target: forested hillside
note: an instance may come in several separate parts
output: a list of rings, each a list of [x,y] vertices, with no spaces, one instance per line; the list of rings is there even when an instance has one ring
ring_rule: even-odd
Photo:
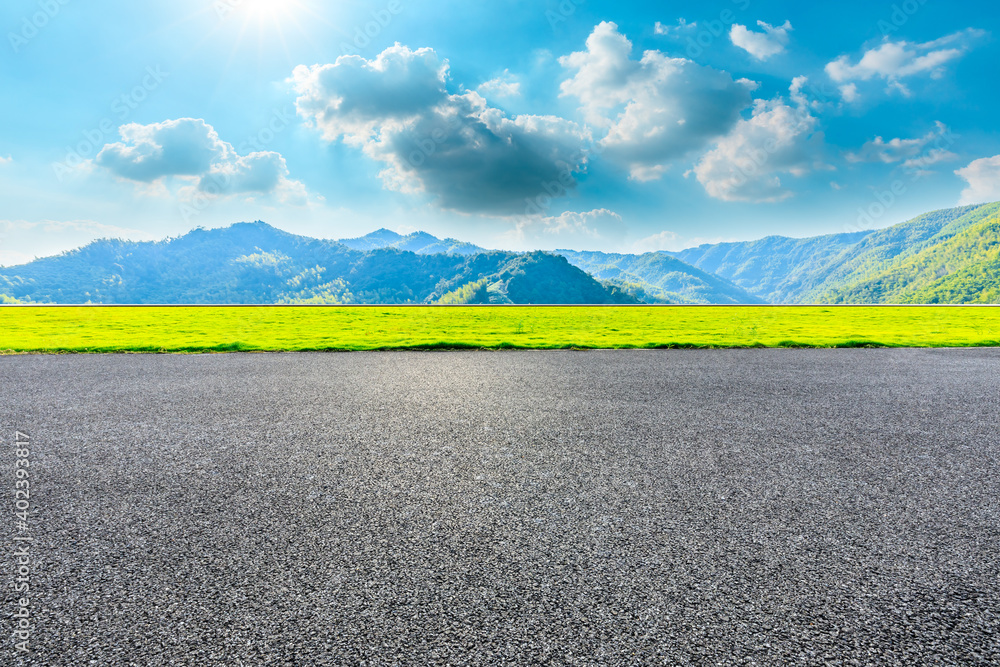
[[[803,284],[835,257],[852,247],[871,232],[864,231],[799,239],[773,236],[755,241],[705,245],[670,254],[700,269],[725,279],[759,298],[772,303],[795,303],[804,289]]]
[[[798,239],[771,237],[759,241],[707,245],[672,254],[698,267],[730,280],[748,291],[776,303],[997,303],[995,220],[1000,213],[1000,202],[931,212],[909,221],[880,230]]]
[[[224,229],[197,229],[181,237],[157,242],[97,241],[77,250],[14,267],[0,267],[0,304],[8,303],[372,304],[644,303],[657,304],[852,303],[1000,303],[1000,203],[940,210],[885,229],[797,239],[772,236],[758,241],[707,245],[674,253],[656,252],[639,255],[567,250],[527,253],[485,250],[472,244],[419,232],[405,236],[383,229],[359,238],[338,242],[288,234],[261,222],[240,223]]]
[[[196,230],[177,239],[142,243],[108,240],[95,242],[75,251],[0,270],[0,293],[11,299],[38,303],[233,304],[276,303],[432,303],[465,284],[488,277],[501,303],[629,303],[635,300],[609,290],[559,256],[543,253],[484,252],[477,254],[419,254],[390,247],[360,252],[338,243],[292,235],[260,222],[237,224],[225,229]]]
[[[572,264],[586,271],[606,284],[631,294],[642,301],[652,303],[703,304],[748,304],[765,303],[762,299],[752,294],[721,277],[705,272],[663,252],[656,252],[637,255],[559,250]]]
[[[802,302],[839,302],[840,296],[858,284],[875,278],[898,264],[930,247],[945,241],[960,231],[975,225],[998,212],[1000,205],[963,207],[928,213],[910,221],[872,232],[852,247],[841,253],[826,266],[811,276],[799,298]],[[944,267],[933,267],[932,274],[936,277],[943,276]],[[887,294],[873,302],[887,303],[891,295]]]
[[[835,303],[1000,303],[1000,216],[994,211],[993,215],[952,235],[948,232],[938,234],[934,243],[924,244],[924,248],[902,254],[882,267],[871,276],[829,293],[826,300]]]

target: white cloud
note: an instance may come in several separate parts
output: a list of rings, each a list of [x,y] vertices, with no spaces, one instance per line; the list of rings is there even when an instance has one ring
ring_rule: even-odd
[[[915,43],[904,41],[893,42],[887,38],[878,47],[867,50],[857,62],[853,63],[849,56],[843,55],[826,65],[826,72],[834,82],[844,84],[841,88],[846,100],[857,97],[857,86],[851,82],[868,81],[874,78],[885,80],[888,90],[895,90],[907,96],[911,94],[909,89],[901,80],[918,75],[927,75],[933,78],[943,78],[947,64],[963,56],[985,32],[969,28],[927,43]]]
[[[829,97],[829,91],[821,86],[817,87],[809,83],[809,76],[798,76],[793,78],[789,88],[789,98],[798,107],[816,112],[822,112],[828,110],[838,110],[842,108],[841,104],[833,102]]]
[[[502,239],[505,244],[523,249],[552,249],[572,247],[574,249],[607,249],[618,245],[625,237],[627,229],[620,215],[608,209],[596,209],[585,212],[565,212],[557,216],[523,216],[515,220],[513,229],[503,235]]]
[[[967,166],[954,172],[968,182],[968,186],[961,194],[960,205],[975,204],[1000,201],[1000,155],[992,157],[975,160]]]
[[[663,231],[639,240],[634,243],[632,249],[636,253],[643,253],[665,251],[678,251],[684,249],[685,246],[679,234],[671,231]]]
[[[921,137],[910,139],[895,138],[887,141],[880,136],[864,144],[858,152],[845,155],[849,162],[878,162],[889,164],[902,162],[904,168],[921,171],[930,165],[958,159],[957,155],[947,149],[954,143],[954,137],[943,123],[936,121],[934,130]]]
[[[145,125],[134,123],[122,126],[119,130],[122,142],[105,145],[95,160],[97,164],[126,179],[148,183],[165,177],[178,175],[195,176],[208,172],[214,163],[233,158],[232,147],[221,140],[214,129],[202,119],[183,118]]]
[[[0,157],[0,165],[4,165],[9,164],[13,162],[13,158],[10,156],[5,157],[1,156]]]
[[[856,102],[860,99],[860,95],[857,84],[853,83],[840,86],[839,90],[844,101],[849,104]]]
[[[837,100],[835,91],[830,87],[829,83],[821,82],[819,84],[811,83],[808,76],[798,76],[793,78],[789,88],[791,101],[799,106],[808,108],[815,112],[834,111],[843,111],[844,107],[843,101],[852,102],[858,100],[857,87],[854,83],[842,86],[839,90],[841,99]]]
[[[415,51],[398,44],[388,48],[371,61],[359,56],[342,56],[333,64],[295,67],[291,80],[299,95],[296,103],[299,114],[314,123],[323,133],[325,140],[334,141],[343,138],[349,143],[363,145],[383,125],[393,121],[401,122],[419,115],[448,99],[444,84],[448,69],[448,61],[442,61],[432,49],[422,48]]]
[[[654,165],[632,164],[630,171],[630,179],[642,183],[648,182],[660,179],[669,169],[669,165],[658,164]]]
[[[730,31],[730,39],[734,45],[745,50],[757,59],[763,61],[784,52],[789,40],[789,32],[793,30],[792,26],[788,20],[783,25],[775,27],[763,21],[757,21],[758,26],[764,30],[760,32],[753,31],[740,24],[734,24]]]
[[[133,123],[120,127],[121,142],[105,145],[94,160],[95,164],[124,179],[148,186],[149,191],[164,191],[166,179],[175,177],[184,182],[195,180],[198,191],[211,195],[254,194],[275,196],[284,203],[302,204],[306,196],[305,188],[300,182],[291,180],[285,159],[276,152],[257,152],[241,157],[229,143],[222,141],[214,128],[202,119],[184,118],[145,125]]]
[[[646,51],[640,60],[631,59],[632,43],[619,32],[616,24],[605,22],[597,25],[586,41],[587,50],[559,58],[560,65],[575,74],[561,84],[562,95],[578,98],[587,121],[608,131],[599,143],[599,147],[607,157],[628,167],[634,180],[658,178],[673,160],[705,147],[713,140],[729,131],[739,120],[739,113],[752,102],[751,93],[757,84],[744,79],[736,81],[728,73],[701,66],[684,58],[671,58],[659,51]]]
[[[335,64],[297,67],[291,79],[299,95],[297,106],[299,114],[331,141],[341,139],[362,149],[369,157],[386,165],[380,174],[386,189],[407,193],[425,193],[435,197],[440,207],[461,212],[509,215],[525,211],[527,199],[563,196],[576,187],[575,175],[585,169],[588,132],[574,123],[558,117],[525,115],[508,118],[476,92],[449,94],[445,87],[449,65],[428,48],[415,51],[396,44],[369,61],[357,56],[340,57]]]
[[[680,33],[693,30],[697,28],[697,22],[688,22],[685,18],[680,18],[674,26],[664,24],[658,21],[654,25],[654,33],[658,35],[669,36],[680,34]]]
[[[303,183],[288,178],[289,172],[285,158],[277,152],[255,152],[245,156],[239,156],[234,160],[217,164],[198,182],[198,191],[213,195],[228,195],[235,194],[258,195],[275,194],[281,202],[297,205],[306,205],[308,198],[308,194]]]
[[[496,78],[487,81],[480,85],[477,90],[480,94],[486,97],[510,98],[519,97],[521,93],[520,84],[512,74],[508,70],[504,70],[503,74]]]
[[[923,155],[906,160],[903,164],[904,169],[916,170],[923,174],[927,173],[926,168],[932,165],[944,162],[952,162],[959,159],[960,156],[944,148],[932,148]]]
[[[698,162],[692,171],[710,196],[726,201],[765,202],[778,202],[790,197],[794,194],[781,179],[785,176],[801,177],[813,170],[827,168],[815,156],[822,138],[817,132],[818,122],[805,107],[791,108],[780,99],[769,101],[757,100],[750,120],[741,120],[738,125]]]

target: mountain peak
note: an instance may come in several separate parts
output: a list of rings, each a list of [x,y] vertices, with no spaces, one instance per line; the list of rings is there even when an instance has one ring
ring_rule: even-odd
[[[366,237],[391,238],[402,238],[402,235],[392,230],[383,227],[368,234]]]
[[[397,241],[404,238],[401,234],[386,228],[381,228],[359,238],[364,239],[390,241]]]
[[[357,238],[339,239],[339,243],[356,250],[365,251],[382,248],[390,247],[397,243],[403,239],[401,235],[391,230],[385,228],[381,228],[366,235]]]
[[[263,221],[258,220],[256,221],[243,221],[237,222],[225,227],[213,228],[209,229],[200,226],[187,234],[209,233],[214,235],[219,234],[225,235],[258,234],[281,235],[292,235],[290,233],[273,226]]]
[[[485,249],[473,244],[449,239],[443,240],[433,235],[423,231],[416,231],[405,236],[387,229],[383,228],[361,237],[350,239],[340,239],[339,243],[356,250],[363,251],[392,248],[422,254],[452,254],[469,255],[481,252]]]
[[[234,223],[228,227],[222,229],[258,229],[267,230],[282,231],[266,222],[259,220],[254,221],[242,221]]]

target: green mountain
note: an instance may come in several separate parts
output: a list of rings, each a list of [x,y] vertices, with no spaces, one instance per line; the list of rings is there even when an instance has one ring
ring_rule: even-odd
[[[674,253],[657,252],[638,255],[575,251],[520,253],[486,250],[471,244],[419,232],[405,236],[383,229],[360,238],[337,241],[315,239],[286,233],[263,223],[240,223],[225,229],[193,231],[181,237],[158,242],[97,241],[77,250],[14,267],[0,267],[0,302],[173,304],[336,303],[562,303],[573,304],[654,303],[703,304],[808,303],[1000,303],[1000,202],[931,212],[887,229],[796,239],[773,236],[756,241],[705,245]]]
[[[664,252],[653,252],[640,255],[603,253],[586,251],[558,250],[572,264],[587,272],[608,286],[617,288],[646,303],[707,304],[761,304],[763,300],[725,279],[692,266]]]
[[[699,269],[727,280],[757,297],[771,303],[795,303],[812,275],[842,253],[849,250],[871,232],[858,232],[799,239],[775,236],[749,242],[734,242],[705,245],[669,254]]]
[[[537,252],[522,255],[508,263],[497,274],[467,283],[458,289],[444,295],[438,302],[444,304],[500,304],[523,303],[553,303],[545,296],[554,290],[560,290],[564,295],[563,300],[557,303],[606,303],[637,304],[641,302],[624,291],[597,282],[590,276],[561,257],[557,263],[552,261],[553,255]],[[538,271],[540,261],[548,265],[544,271]],[[579,279],[582,273],[588,280]]]
[[[362,252],[334,242],[292,235],[260,222],[237,224],[224,229],[195,230],[181,237],[158,242],[97,241],[75,251],[0,270],[0,293],[13,299],[41,303],[177,304],[334,303],[433,303],[452,290],[485,278],[495,287],[497,303],[635,303],[634,299],[607,288],[557,254],[490,251],[474,254],[421,254],[389,247]]]
[[[757,241],[708,245],[671,254],[695,266],[724,278],[772,303],[997,303],[994,259],[995,227],[991,224],[1000,214],[1000,202],[931,212],[906,222],[881,230],[798,239],[771,237]]]
[[[981,208],[956,220],[926,241],[911,246],[891,259],[880,263],[872,270],[843,286],[830,290],[819,298],[834,303],[1000,303],[1000,204]]]
[[[839,302],[839,295],[859,284],[877,277],[899,264],[933,246],[946,241],[957,233],[994,215],[1000,210],[1000,205],[982,205],[935,211],[918,217],[910,221],[872,232],[852,247],[840,254],[814,275],[798,299],[803,302]],[[891,295],[886,294],[884,299],[880,298],[873,302],[889,303]],[[933,273],[940,277],[942,267],[933,267]]]

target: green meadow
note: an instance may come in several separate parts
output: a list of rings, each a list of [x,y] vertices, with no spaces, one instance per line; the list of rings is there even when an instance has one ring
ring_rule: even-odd
[[[30,307],[0,307],[0,350],[4,353],[105,353],[114,352],[185,353],[251,351],[347,351],[405,349],[479,349],[825,347],[947,347],[1000,346],[1000,307],[687,307],[683,306],[595,307],[396,307],[390,306],[334,307]]]

